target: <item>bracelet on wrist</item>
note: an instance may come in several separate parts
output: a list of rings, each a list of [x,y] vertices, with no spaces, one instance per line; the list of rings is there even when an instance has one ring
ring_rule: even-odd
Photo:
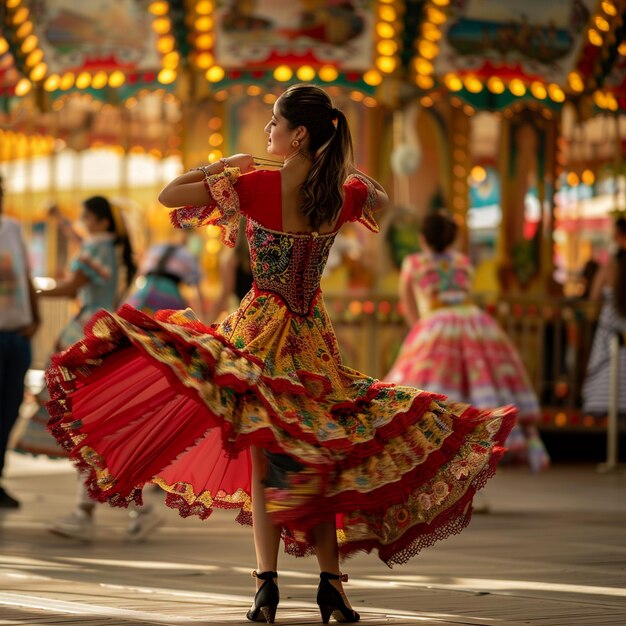
[[[231,166],[227,159],[225,158],[220,158],[219,161],[223,164],[224,168],[231,167]]]

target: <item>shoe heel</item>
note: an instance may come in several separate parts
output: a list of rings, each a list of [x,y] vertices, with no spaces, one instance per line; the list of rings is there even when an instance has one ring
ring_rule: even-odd
[[[319,608],[323,624],[328,624],[331,616],[335,608],[331,606],[321,605],[320,604]]]
[[[261,607],[261,611],[265,619],[266,623],[273,624],[275,620],[276,610],[277,612],[277,606],[265,606]]]

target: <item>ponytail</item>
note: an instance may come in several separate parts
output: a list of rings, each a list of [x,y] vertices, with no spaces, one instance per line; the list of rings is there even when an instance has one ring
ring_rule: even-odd
[[[343,185],[353,166],[353,151],[350,131],[344,114],[335,108],[326,92],[317,86],[304,84],[291,86],[279,98],[280,113],[287,119],[290,128],[304,126],[309,133],[308,152],[313,164],[307,178],[301,186],[300,191],[302,201],[301,212],[308,220],[313,230],[319,230],[320,226],[334,222],[343,204]]]

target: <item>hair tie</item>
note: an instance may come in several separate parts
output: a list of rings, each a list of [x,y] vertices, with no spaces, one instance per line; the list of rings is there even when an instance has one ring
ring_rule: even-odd
[[[117,236],[123,238],[127,236],[127,231],[125,223],[122,214],[121,209],[116,205],[112,203],[109,203],[113,220],[114,229]]]
[[[335,128],[336,129],[338,125],[339,113],[341,112],[336,108],[332,108],[331,111],[331,122]]]

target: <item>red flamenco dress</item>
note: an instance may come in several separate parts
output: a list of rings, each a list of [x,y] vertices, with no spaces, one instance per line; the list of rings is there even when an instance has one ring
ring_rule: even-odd
[[[219,325],[205,326],[189,311],[161,311],[151,317],[125,305],[117,313],[99,312],[85,330],[85,338],[55,358],[46,376],[51,394],[49,428],[81,468],[88,470],[91,496],[121,507],[141,500],[142,485],[151,480],[167,493],[166,503],[185,516],[209,517],[214,507],[239,509],[238,522],[251,523],[251,471],[249,446],[263,447],[270,465],[266,486],[267,509],[274,523],[282,526],[286,552],[301,556],[312,553],[310,528],[335,515],[341,556],[375,549],[386,564],[402,563],[433,542],[460,531],[469,523],[473,495],[492,476],[504,450],[502,446],[514,422],[514,408],[480,411],[426,391],[381,382],[344,366],[320,290],[320,278],[336,233],[288,233],[281,230],[281,172],[258,171],[240,177],[237,167],[207,178],[207,206],[185,207],[172,212],[173,223],[181,227],[220,225],[226,245],[234,245],[241,213],[246,217],[254,285],[237,310]],[[367,180],[353,175],[344,183],[345,198],[337,228],[347,221],[359,221],[373,231],[379,230],[372,215],[376,192]]]

